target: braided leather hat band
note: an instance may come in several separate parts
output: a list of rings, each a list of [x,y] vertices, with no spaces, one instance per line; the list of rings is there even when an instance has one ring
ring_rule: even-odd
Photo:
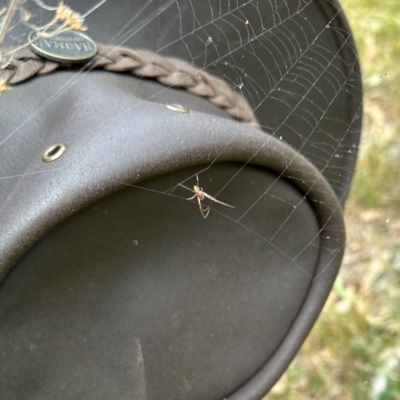
[[[184,89],[193,94],[205,98],[214,105],[226,111],[228,115],[239,121],[259,129],[259,124],[251,106],[243,96],[237,93],[224,81],[215,77],[204,71],[199,69],[184,61],[178,59],[161,56],[148,50],[135,50],[127,48],[97,44],[98,51],[96,57],[81,68],[86,70],[101,69],[113,72],[125,72],[140,78],[149,78],[154,79],[166,86]],[[8,85],[16,85],[36,76],[46,75],[63,67],[62,63],[45,59],[38,55],[28,48],[22,48],[14,53],[13,58],[6,68],[0,71],[0,81],[2,80]]]

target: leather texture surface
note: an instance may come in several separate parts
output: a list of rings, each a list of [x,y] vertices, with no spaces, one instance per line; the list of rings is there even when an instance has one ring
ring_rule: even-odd
[[[294,263],[282,251],[287,240],[294,242],[291,252],[295,254],[318,234],[318,224],[309,204],[304,203],[273,243],[269,245],[238,224],[212,211],[207,221],[202,219],[195,204],[133,188],[128,188],[94,204],[56,228],[27,253],[6,279],[0,289],[0,342],[7,344],[7,358],[0,368],[2,392],[8,399],[26,398],[87,399],[107,400],[111,398],[126,399],[221,399],[251,378],[275,351],[293,323],[307,295],[318,256],[318,248],[312,247]],[[247,179],[272,184],[277,176],[253,167],[244,172],[234,186],[254,195],[257,190]],[[209,174],[202,174],[203,183],[212,189],[210,180],[230,178],[240,166],[234,164],[217,165]],[[194,171],[185,170],[148,183],[150,187],[173,185]],[[283,181],[274,191],[294,203],[301,201],[303,195]],[[266,201],[259,205],[265,213],[287,215],[291,211],[287,205]],[[257,230],[265,232],[274,229],[281,222],[268,217]],[[255,211],[246,221],[246,226],[256,227],[260,222]],[[224,196],[243,202],[233,189]],[[34,394],[28,394],[30,385],[36,387]]]
[[[11,161],[2,164],[4,176],[1,194],[1,272],[12,271],[0,286],[0,341],[4,347],[0,379],[8,398],[106,399],[115,396],[119,398],[156,399],[163,397],[178,399],[219,399],[232,393],[232,399],[255,399],[265,393],[286,367],[311,327],[329,291],[339,266],[343,250],[344,230],[340,206],[330,187],[311,164],[280,141],[236,122],[217,116],[221,111],[200,112],[214,107],[204,100],[172,89],[161,90],[159,101],[165,96],[193,107],[189,114],[174,113],[160,103],[140,100],[140,92],[157,84],[102,72],[91,72],[58,101],[54,101],[30,123],[20,124],[20,118],[3,110],[2,120],[11,136],[3,137],[2,157]],[[164,191],[216,162],[210,169],[200,175],[204,186],[213,193],[238,172],[250,158],[250,163],[219,196],[220,200],[235,204],[235,209],[214,208],[207,220],[202,220],[196,204],[185,201],[189,193],[181,188],[173,193],[177,198],[152,192]],[[12,91],[7,98],[7,108],[20,103],[24,96],[35,94],[35,101],[42,103],[69,81],[73,74],[65,72],[34,80]],[[68,151],[59,159],[47,165],[40,160],[44,149],[56,142],[65,142]],[[270,188],[272,196],[263,197],[239,223],[234,221]],[[130,183],[145,186],[148,190],[131,188]],[[25,115],[29,115],[31,104],[26,102]],[[19,149],[11,153],[3,149]]]

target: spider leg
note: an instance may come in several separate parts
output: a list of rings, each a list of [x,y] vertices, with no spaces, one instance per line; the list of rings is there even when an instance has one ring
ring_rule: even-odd
[[[199,205],[199,207],[201,214],[204,219],[206,219],[209,214],[210,210],[210,208],[208,207],[204,209],[203,208],[201,201],[202,200],[198,197],[197,197]]]
[[[195,191],[185,186],[180,183],[178,183],[178,185],[194,193],[195,193]]]
[[[190,198],[185,199],[187,200],[192,200],[198,195],[196,194]]]
[[[231,208],[235,208],[235,207],[226,203],[222,202],[218,200],[212,196],[204,192],[203,191],[203,195],[214,202],[218,203]]]

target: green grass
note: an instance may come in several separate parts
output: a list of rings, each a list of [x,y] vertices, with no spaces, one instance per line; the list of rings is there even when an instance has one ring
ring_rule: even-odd
[[[359,51],[363,73],[364,89],[364,113],[363,136],[357,167],[350,196],[345,211],[348,239],[348,243],[342,270],[321,316],[296,359],[266,399],[279,400],[295,399],[302,400],[358,400],[362,399],[381,400],[400,400],[400,392],[400,66],[400,4],[398,0],[341,0],[353,32]]]

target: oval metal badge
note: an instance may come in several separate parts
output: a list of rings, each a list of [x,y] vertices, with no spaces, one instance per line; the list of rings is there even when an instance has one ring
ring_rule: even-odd
[[[97,47],[94,41],[88,36],[80,32],[74,31],[66,31],[54,36],[48,37],[41,37],[39,32],[32,32],[29,36],[31,48],[34,52],[43,57],[50,60],[59,62],[76,63],[90,60],[97,53]]]

